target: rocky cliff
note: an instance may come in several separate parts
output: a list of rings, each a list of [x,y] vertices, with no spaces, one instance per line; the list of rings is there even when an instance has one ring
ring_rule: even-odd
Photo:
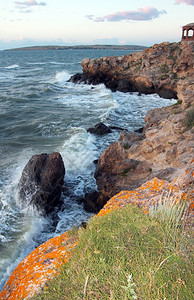
[[[186,106],[191,101],[190,99],[193,95],[194,90],[193,85],[193,71],[194,49],[194,42],[180,42],[178,43],[167,43],[157,44],[141,52],[133,53],[119,57],[104,57],[97,59],[84,59],[81,64],[83,69],[83,73],[72,76],[70,81],[77,82],[83,82],[93,84],[103,83],[113,91],[132,92],[137,91],[143,93],[156,93],[165,98],[178,98],[184,101]]]
[[[183,109],[179,103],[170,107],[166,107],[152,110],[147,113],[145,118],[146,124],[142,133],[123,132],[120,136],[119,140],[108,147],[99,158],[95,174],[97,185],[100,192],[97,202],[98,206],[102,207],[107,201],[111,197],[122,190],[132,190],[138,187],[143,183],[155,177],[171,181],[178,177],[181,172],[187,168],[187,164],[194,158],[194,128],[190,127],[186,125],[190,114],[192,115],[192,121],[190,121],[190,126],[193,124],[194,112],[194,107]]]
[[[76,82],[82,82],[92,84],[104,83],[107,87],[114,91],[119,90],[125,92],[137,91],[143,93],[156,93],[165,98],[178,98],[177,104],[170,107],[152,110],[148,112],[145,118],[146,124],[142,134],[123,132],[118,141],[108,147],[101,156],[98,162],[95,174],[97,185],[100,192],[97,202],[97,207],[101,209],[107,201],[111,197],[122,190],[131,190],[139,186],[146,181],[151,179],[156,176],[161,179],[172,180],[184,169],[193,156],[194,142],[194,132],[191,125],[187,125],[188,113],[193,119],[194,109],[194,70],[193,66],[194,60],[194,42],[167,43],[163,43],[144,50],[143,52],[134,53],[119,57],[105,57],[97,59],[84,59],[82,62],[83,74],[77,74],[69,80]]]

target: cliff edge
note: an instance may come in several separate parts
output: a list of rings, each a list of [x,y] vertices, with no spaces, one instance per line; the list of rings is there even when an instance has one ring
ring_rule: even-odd
[[[190,102],[194,92],[193,82],[194,74],[193,66],[194,56],[194,42],[183,41],[178,43],[165,43],[157,44],[141,52],[133,53],[118,57],[104,57],[97,59],[89,59],[85,58],[81,63],[83,70],[83,74],[77,74],[71,77],[69,81],[81,83],[96,84],[103,83],[113,91],[118,90],[124,92],[138,92],[147,94],[156,93],[165,98],[177,98],[183,100],[185,107]]]

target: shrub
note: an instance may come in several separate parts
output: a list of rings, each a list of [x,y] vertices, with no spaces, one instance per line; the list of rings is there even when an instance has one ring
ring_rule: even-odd
[[[191,129],[194,125],[194,106],[187,112],[186,116],[185,123],[187,129]]]

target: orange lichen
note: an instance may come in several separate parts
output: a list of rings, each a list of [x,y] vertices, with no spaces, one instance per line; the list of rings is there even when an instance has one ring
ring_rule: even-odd
[[[18,266],[13,272],[9,279],[5,285],[3,290],[0,295],[0,299],[14,299],[12,300],[26,299],[30,298],[35,293],[40,290],[48,279],[52,278],[54,274],[56,274],[60,266],[66,262],[70,256],[70,250],[77,244],[71,238],[67,232],[59,236],[51,239],[41,245],[28,255]]]
[[[62,264],[66,263],[71,254],[70,250],[76,245],[76,241],[67,232],[59,236],[49,240],[41,245],[23,260],[13,272],[0,295],[0,299],[11,299],[13,300],[28,299],[41,289],[50,278],[52,278]],[[190,215],[192,215],[192,211],[194,208],[194,196],[193,198],[194,191],[192,190],[187,191],[188,182],[189,183],[193,182],[193,173],[192,168],[183,173],[171,183],[155,178],[141,185],[140,187],[133,191],[122,191],[110,199],[100,212],[94,217],[99,217],[107,214],[116,209],[123,207],[127,204],[135,204],[143,208],[144,213],[148,213],[150,206],[160,201],[162,195],[172,195],[175,201],[181,198],[190,201]]]

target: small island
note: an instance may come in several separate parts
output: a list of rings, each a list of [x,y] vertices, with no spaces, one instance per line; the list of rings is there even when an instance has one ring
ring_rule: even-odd
[[[122,50],[137,51],[141,51],[147,48],[146,46],[134,45],[103,45],[98,44],[94,45],[84,45],[66,46],[53,45],[43,46],[33,46],[17,48],[9,49],[4,50],[7,51],[25,51],[44,50],[81,50],[85,49],[87,50],[91,49],[104,50]]]

